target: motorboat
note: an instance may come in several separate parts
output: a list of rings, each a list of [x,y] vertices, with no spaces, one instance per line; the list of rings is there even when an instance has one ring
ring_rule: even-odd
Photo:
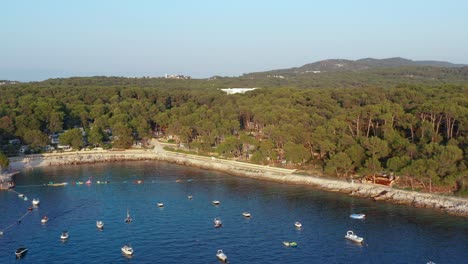
[[[194,196],[190,195],[186,197],[190,200],[194,199],[193,198],[193,197]]]
[[[362,243],[364,239],[363,238],[358,236],[353,233],[353,231],[347,231],[347,233],[345,237],[346,238],[354,242],[358,243]]]
[[[222,249],[218,249],[216,256],[220,261],[227,262],[227,260],[228,260],[226,255],[225,254]]]
[[[96,221],[96,227],[99,229],[103,229],[104,225],[104,222],[102,221]]]
[[[61,240],[67,240],[69,237],[68,231],[63,231],[60,237]]]
[[[220,218],[218,217],[216,217],[213,222],[214,223],[214,227],[217,228],[221,227],[222,226],[222,222]]]
[[[84,183],[80,181],[76,181],[75,184],[78,185],[82,185]]]
[[[31,206],[29,208],[28,206],[28,211],[33,211],[34,208]]]
[[[130,215],[128,209],[127,211],[127,215],[125,219],[126,224],[127,223],[131,223],[132,219]]]
[[[215,205],[219,205],[220,203],[220,201],[219,200],[215,200],[211,202]]]
[[[247,217],[251,217],[251,214],[248,212],[243,212],[242,214],[243,216],[249,218]]]
[[[162,203],[157,203],[157,206],[160,207],[164,207],[164,204]]]
[[[296,242],[292,242],[284,241],[283,244],[284,245],[288,247],[297,247],[297,243]]]
[[[18,196],[20,198],[24,198],[24,194],[19,193]]]
[[[40,222],[44,224],[48,222],[49,218],[46,216],[45,216],[40,220],[42,221]]]
[[[39,198],[35,198],[32,200],[32,204],[35,206],[38,206],[40,202]]]
[[[91,178],[90,178],[85,182],[87,185],[91,185],[92,183]]]
[[[357,219],[363,219],[367,216],[364,214],[352,214],[351,213],[350,218]]]
[[[134,251],[132,247],[128,244],[125,244],[121,249],[121,250],[124,254],[129,256],[133,255]]]
[[[302,226],[302,224],[300,222],[296,221],[294,225],[295,225],[296,228],[301,228]]]
[[[27,253],[28,249],[29,248],[24,247],[20,247],[18,248],[17,248],[15,252],[16,258],[18,258],[18,259],[22,257]]]

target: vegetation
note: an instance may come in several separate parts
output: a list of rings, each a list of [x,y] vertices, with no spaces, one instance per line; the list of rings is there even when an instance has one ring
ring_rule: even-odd
[[[448,186],[466,194],[468,143],[467,138],[468,102],[467,69],[453,69],[455,74],[448,69],[444,70],[449,79],[456,75],[460,84],[442,84],[442,79],[434,81],[435,85],[427,85],[426,79],[419,84],[392,84],[386,80],[394,79],[404,81],[391,74],[399,69],[386,71],[391,77],[380,79],[374,75],[377,70],[366,73],[336,73],[334,81],[330,75],[318,82],[297,78],[283,84],[281,80],[246,78],[219,78],[207,80],[171,80],[152,78],[137,79],[106,77],[55,79],[37,83],[6,85],[0,86],[0,139],[5,153],[10,154],[8,141],[17,138],[34,148],[44,147],[49,144],[48,136],[67,130],[59,138],[60,143],[72,145],[74,149],[83,147],[87,141],[97,147],[112,138],[113,147],[128,148],[137,140],[144,140],[154,136],[168,137],[191,151],[264,164],[310,169],[339,177],[349,177],[354,174],[375,175],[383,171],[399,176],[412,187],[418,183],[431,192],[435,186]],[[227,95],[218,89],[238,85],[264,87],[245,94]],[[363,85],[366,74],[375,77]]]

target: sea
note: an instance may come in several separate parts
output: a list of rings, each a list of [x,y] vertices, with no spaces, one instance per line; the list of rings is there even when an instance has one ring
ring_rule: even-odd
[[[444,263],[468,263],[468,219],[428,209],[420,209],[318,190],[308,186],[284,184],[234,176],[224,173],[183,166],[160,161],[138,161],[25,169],[16,178],[16,189],[8,191],[0,191],[0,257],[0,263],[211,263],[221,263],[216,257],[217,250],[222,249],[230,263]],[[348,230],[365,239],[361,245],[344,238]],[[121,247],[128,243],[135,249],[132,257],[122,254]],[[25,246],[29,251],[21,258],[16,260],[15,249]],[[354,213],[367,214],[363,220],[349,218]],[[40,205],[28,210],[34,197],[40,200]],[[218,216],[222,221],[222,227],[214,228],[213,221]],[[69,237],[65,242],[59,238],[63,231],[68,231]],[[104,222],[104,230],[98,230],[95,223],[99,220]],[[297,247],[286,247],[285,242],[297,242]],[[124,223],[128,211],[132,219],[132,223]],[[69,183],[64,186],[50,186],[49,183]],[[46,224],[40,223],[43,216],[50,218]],[[250,212],[251,218],[243,217],[242,212]],[[296,228],[294,222],[301,222],[302,228]],[[17,194],[23,194],[29,199],[20,198]],[[212,202],[216,200],[220,202],[216,207]],[[156,203],[163,203],[165,207],[158,207]]]

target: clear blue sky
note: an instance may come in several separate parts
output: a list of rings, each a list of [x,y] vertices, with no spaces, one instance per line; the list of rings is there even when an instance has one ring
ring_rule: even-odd
[[[235,76],[249,72],[291,67],[330,58],[358,59],[367,57],[384,58],[397,56],[415,60],[442,60],[457,63],[468,63],[468,1],[460,0],[390,0],[386,1],[364,0],[321,1],[305,0],[232,0],[164,0],[133,1],[127,0],[6,0],[0,2],[0,79],[31,81],[57,77],[103,75],[124,76],[161,76],[166,73],[190,75],[196,77],[209,77],[215,75]]]

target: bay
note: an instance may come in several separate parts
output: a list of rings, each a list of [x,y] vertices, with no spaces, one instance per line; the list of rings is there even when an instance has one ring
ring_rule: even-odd
[[[143,161],[59,167],[36,168],[23,171],[17,178],[15,191],[26,194],[30,201],[21,200],[14,191],[0,191],[0,230],[4,230],[4,235],[0,237],[0,263],[219,263],[215,256],[217,249],[223,249],[231,263],[426,263],[430,261],[437,263],[465,263],[468,258],[468,221],[464,218],[449,215],[435,211],[383,203],[378,203],[365,199],[317,190],[307,186],[287,185],[233,176],[225,173],[209,171],[162,162]],[[343,237],[349,229],[364,238],[364,245],[358,245],[347,240]],[[135,251],[134,257],[128,258],[123,256],[119,250],[125,243],[131,243]],[[28,247],[29,251],[23,259],[15,260],[14,250],[21,245]],[[41,202],[38,208],[25,215],[18,225],[17,220],[27,212],[33,198],[39,198]],[[350,213],[365,213],[368,217],[364,220],[349,219]],[[67,186],[59,187],[45,186],[49,182],[70,182]],[[62,230],[68,230],[70,237],[66,242],[59,241]],[[214,217],[220,217],[223,222],[222,228],[213,228]],[[295,248],[284,247],[282,241],[295,241],[299,245]],[[134,221],[129,224],[123,223],[128,209]],[[96,220],[102,220],[105,224],[103,232],[96,229]],[[90,185],[71,184],[77,181],[84,182],[90,178],[94,182]],[[42,225],[40,221],[45,214],[50,218],[48,223]],[[245,211],[251,212],[252,218],[246,218],[241,214]],[[294,227],[294,221],[302,222],[301,230]],[[212,204],[213,199],[222,203],[218,207]],[[110,184],[95,184],[99,181],[110,181]],[[158,201],[164,203],[163,209],[157,206]]]

